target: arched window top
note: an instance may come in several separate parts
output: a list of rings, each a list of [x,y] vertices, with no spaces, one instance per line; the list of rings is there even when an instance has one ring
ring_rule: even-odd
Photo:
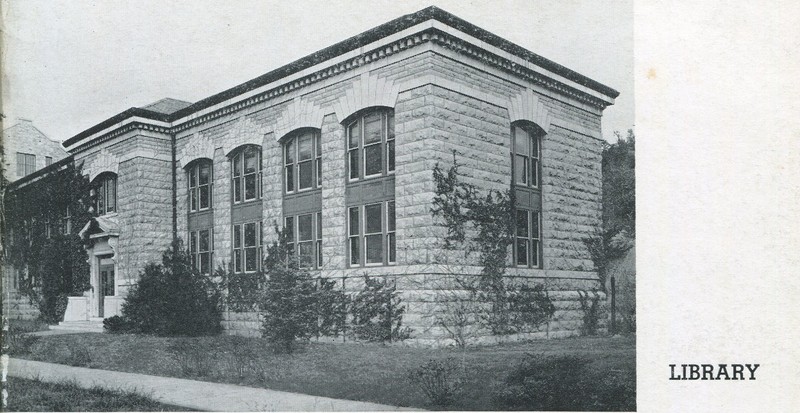
[[[195,168],[200,164],[213,164],[213,160],[209,158],[205,157],[199,157],[191,160],[186,163],[183,169],[187,171],[188,171],[193,168]]]
[[[514,174],[514,184],[534,188],[540,188],[540,183],[541,137],[545,135],[545,131],[540,127],[533,123],[528,121],[517,121],[512,124],[512,155]]]
[[[293,131],[282,138],[284,170],[284,192],[288,194],[314,189],[321,187],[322,181],[321,154],[322,155],[320,130],[315,128],[303,128]]]
[[[92,182],[92,188],[94,195],[94,204],[95,212],[98,216],[107,214],[117,212],[117,174],[112,172],[101,172]]]
[[[257,145],[249,144],[238,147],[230,152],[231,173],[233,193],[233,203],[239,203],[259,199],[261,195],[260,185],[261,179],[261,147]]]
[[[345,127],[348,153],[348,181],[352,181],[393,174],[395,169],[395,152],[394,109],[382,107],[373,107],[358,112],[354,115],[349,117],[342,123]]]

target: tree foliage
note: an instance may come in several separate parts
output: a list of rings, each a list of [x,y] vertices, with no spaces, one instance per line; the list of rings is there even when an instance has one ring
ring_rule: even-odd
[[[363,289],[353,298],[351,306],[352,322],[352,335],[358,339],[370,341],[392,341],[403,340],[409,337],[412,329],[402,326],[402,319],[406,309],[396,289],[396,285],[390,284],[388,280],[365,276]]]
[[[191,263],[190,258],[179,238],[162,254],[162,264],[148,263],[142,272],[136,285],[132,287],[125,299],[122,309],[122,316],[126,325],[134,332],[164,336],[197,336],[218,334],[221,330],[222,313],[220,307],[221,301],[218,286],[209,278],[201,274]]]
[[[618,141],[604,148],[602,158],[603,186],[603,226],[606,231],[610,232],[612,237],[623,230],[632,235],[635,231],[635,137],[633,129],[629,129],[624,139],[619,132],[615,132]]]
[[[66,303],[66,296],[79,295],[89,288],[89,268],[84,244],[77,233],[91,217],[90,206],[90,185],[87,178],[82,174],[82,166],[71,163],[56,167],[35,181],[4,191],[4,259],[18,270],[20,284],[19,288],[38,308],[43,319],[49,322],[61,321]],[[69,207],[71,232],[64,235],[65,217]]]

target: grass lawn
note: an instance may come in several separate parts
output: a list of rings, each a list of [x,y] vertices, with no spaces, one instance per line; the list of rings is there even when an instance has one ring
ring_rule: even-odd
[[[6,411],[180,411],[185,409],[159,403],[137,394],[106,390],[99,388],[84,389],[68,382],[62,383],[48,383],[37,380],[29,380],[11,377],[7,384],[8,398]]]
[[[48,323],[38,320],[11,319],[9,322],[10,327],[25,332],[46,331],[50,329]]]
[[[430,349],[394,345],[310,343],[291,355],[272,353],[262,339],[226,336],[191,338],[168,338],[144,336],[89,333],[41,337],[23,358],[104,369],[245,385],[337,398],[375,402],[399,406],[431,408],[426,395],[406,378],[408,370],[419,366],[431,359],[453,358],[458,367],[450,378],[459,378],[463,382],[461,395],[453,404],[442,407],[455,410],[499,410],[492,398],[493,391],[501,387],[508,374],[521,363],[527,353],[550,355],[573,355],[589,358],[589,371],[603,375],[613,372],[623,372],[630,385],[635,386],[635,337],[616,338],[592,337],[537,341],[481,347]]]

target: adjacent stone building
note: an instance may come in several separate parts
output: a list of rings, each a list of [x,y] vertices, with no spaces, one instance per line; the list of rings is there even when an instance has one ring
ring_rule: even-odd
[[[356,290],[364,274],[391,278],[409,306],[404,322],[419,340],[435,340],[443,334],[425,314],[435,280],[455,274],[478,274],[481,268],[461,251],[445,252],[440,246],[446,230],[430,215],[435,164],[452,165],[454,150],[465,178],[482,190],[515,188],[518,224],[508,275],[546,285],[559,310],[546,330],[550,337],[577,333],[581,317],[577,291],[600,288],[584,239],[601,226],[601,114],[618,92],[434,7],[392,21],[196,103],[167,99],[146,107],[129,109],[65,141],[65,145],[96,185],[98,216],[82,230],[94,242],[90,249],[93,289],[83,297],[71,297],[66,320],[96,319],[118,314],[122,299],[146,263],[157,260],[175,235],[184,239],[197,265],[204,273],[229,264],[236,273],[258,271],[264,246],[275,238],[274,225],[291,228],[293,245],[301,264],[320,276],[334,278],[341,289]],[[226,313],[225,328],[235,334],[256,334],[259,326],[253,314]]]

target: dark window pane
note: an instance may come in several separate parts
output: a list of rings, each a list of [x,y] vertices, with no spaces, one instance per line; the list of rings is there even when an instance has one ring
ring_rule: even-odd
[[[97,215],[101,215],[105,213],[105,189],[103,184],[101,182],[101,185],[97,188],[96,192],[97,200]]]
[[[396,224],[395,201],[391,201],[387,203],[387,214],[388,220],[387,225],[388,231],[395,231]]]
[[[359,146],[360,134],[360,128],[358,122],[354,122],[349,128],[349,133],[348,148],[356,148]]]
[[[531,175],[531,179],[530,181],[533,186],[539,186],[539,180],[538,167],[539,161],[535,159],[532,159]]]
[[[539,140],[536,136],[531,139],[531,153],[533,157],[537,157],[538,159],[539,153]]]
[[[317,219],[316,221],[317,225],[316,239],[321,239],[322,237],[322,218],[321,213],[316,213]]]
[[[239,249],[234,251],[234,271],[237,272],[242,272],[242,251],[243,250]]]
[[[257,262],[257,248],[245,248],[245,271],[255,271],[257,267],[256,268]]]
[[[290,165],[285,167],[285,171],[286,189],[287,192],[291,192],[294,191],[294,165]]]
[[[529,213],[525,210],[518,210],[517,213],[516,232],[519,237],[528,237],[528,217]]]
[[[256,246],[256,223],[249,223],[244,225],[244,247],[252,247]]]
[[[531,237],[535,239],[541,238],[540,237],[539,218],[539,214],[539,212],[532,213],[531,225],[532,229]]]
[[[300,241],[305,241],[313,239],[312,231],[313,227],[312,214],[304,215],[298,217],[298,236]]]
[[[376,174],[380,174],[382,170],[382,162],[381,145],[377,144],[376,145],[366,146],[364,147],[365,159],[365,175],[367,176]]]
[[[321,155],[321,137],[319,134],[315,133],[313,134],[316,145],[316,157],[320,157]]]
[[[392,140],[387,142],[387,149],[388,167],[388,171],[394,171],[395,169],[395,142],[396,141]]]
[[[245,174],[250,173],[255,173],[258,168],[258,153],[256,149],[251,148],[245,151]]]
[[[374,235],[369,235],[365,236],[366,242],[366,263],[383,263],[382,240],[382,234],[376,234]]]
[[[307,268],[313,267],[314,257],[313,242],[302,242],[298,244],[298,253],[299,263],[300,267]]]
[[[359,162],[360,158],[359,154],[359,150],[356,149],[349,152],[349,175],[350,179],[357,179],[359,176],[359,172],[360,164]]]
[[[244,177],[245,183],[245,200],[256,199],[256,174],[251,174]]]
[[[192,168],[188,175],[189,177],[189,184],[190,188],[193,188],[197,186],[197,176],[196,169]]]
[[[349,235],[359,235],[359,211],[358,207],[354,207],[349,209]]]
[[[395,233],[390,233],[386,236],[388,236],[388,255],[389,253],[388,261],[393,263],[396,262],[396,244]]]
[[[515,171],[515,182],[521,184],[527,184],[527,174],[528,176],[527,167],[527,157],[519,155],[515,155],[515,166],[514,164]]]
[[[210,269],[211,265],[210,261],[211,253],[207,252],[205,253],[200,254],[200,272],[203,274],[210,274]]]
[[[394,128],[395,130],[395,123],[394,114],[395,113],[391,112],[387,114],[387,130],[388,134],[387,139],[394,139],[395,135]]]
[[[287,237],[287,241],[294,241],[294,218],[292,217],[286,217],[285,219],[285,223],[284,228],[288,229]]]
[[[350,237],[350,261],[351,265],[360,265],[360,248],[359,237]]]
[[[294,151],[295,153],[294,144],[294,139],[293,139],[286,143],[285,158],[285,162],[286,164],[290,164],[294,162],[295,156]]]
[[[322,170],[321,159],[317,158],[316,162],[317,170],[317,186],[321,188],[322,180]]]
[[[366,225],[365,229],[365,233],[382,233],[382,225],[381,204],[374,204],[365,206],[365,221]]]
[[[207,230],[202,230],[204,231],[199,231],[199,247],[198,251],[205,252],[210,250],[210,240],[209,231]]]
[[[312,187],[313,181],[313,164],[310,160],[305,162],[299,163],[299,184],[298,189],[307,189]]]
[[[322,267],[323,263],[322,245],[322,241],[318,241],[316,242],[317,252],[317,267]]]
[[[532,249],[531,254],[531,265],[535,267],[539,267],[540,263],[539,250],[539,241],[538,241],[533,240],[531,246]]]
[[[241,243],[241,225],[234,225],[233,238],[233,242],[234,248],[241,248],[242,244]]]
[[[241,186],[242,182],[240,178],[234,178],[233,182],[234,190],[234,201],[237,202],[241,202],[242,200],[242,191]]]
[[[528,240],[523,238],[517,238],[516,265],[528,265]]]
[[[190,236],[189,249],[191,254],[197,253],[198,249],[197,236],[196,232],[190,232]]]
[[[192,189],[190,192],[190,210],[192,211],[196,211],[198,207],[197,193],[197,189]]]
[[[116,178],[112,178],[107,181],[108,187],[108,192],[106,202],[107,206],[106,207],[107,212],[114,212],[116,209]]]
[[[299,137],[298,148],[298,161],[301,161],[311,159],[313,156],[313,141],[311,133],[305,134]]]
[[[530,154],[530,149],[529,144],[530,140],[528,134],[522,129],[518,127],[514,127],[515,134],[515,154],[526,155],[526,156]]]
[[[234,156],[233,163],[233,169],[232,174],[234,177],[239,176],[241,175],[242,161],[242,154],[241,152]]]
[[[208,208],[210,204],[210,196],[209,187],[208,185],[204,185],[199,188],[200,196],[200,208]]]
[[[200,185],[207,184],[210,182],[210,167],[208,163],[202,163],[199,169],[199,183]]]
[[[364,145],[371,143],[381,142],[382,128],[382,121],[380,113],[374,113],[364,117]]]

